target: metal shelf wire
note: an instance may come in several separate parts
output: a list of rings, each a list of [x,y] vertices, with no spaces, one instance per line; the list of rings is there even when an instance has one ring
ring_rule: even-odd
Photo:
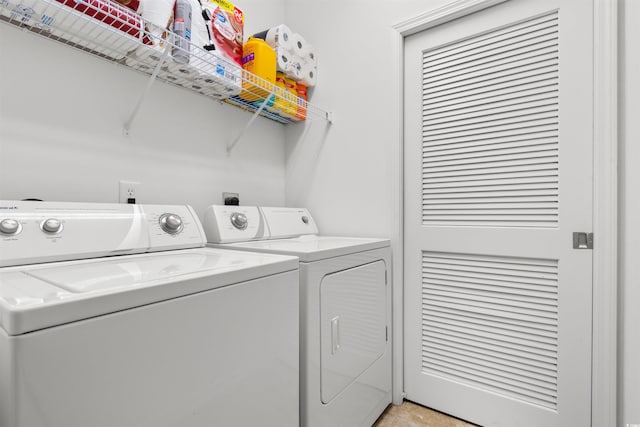
[[[145,20],[139,15],[127,8],[109,0],[0,0],[0,21],[87,52],[109,61],[118,63],[149,76],[150,80],[143,97],[155,79],[162,81],[235,106],[284,124],[307,119],[322,119],[331,122],[332,117],[330,113],[274,86],[274,84],[248,72],[216,52],[191,45],[188,52],[180,48],[180,37]],[[189,57],[188,63],[183,63],[173,60],[181,53]],[[125,126],[125,134],[141,103],[141,99]]]

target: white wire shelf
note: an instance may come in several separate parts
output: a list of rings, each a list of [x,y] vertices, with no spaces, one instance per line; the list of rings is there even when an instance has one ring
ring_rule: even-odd
[[[333,120],[330,113],[279,87],[244,70],[235,63],[222,56],[194,45],[187,49],[180,48],[184,39],[145,20],[140,16],[127,8],[109,0],[0,0],[0,20],[6,23],[123,65],[150,76],[147,91],[155,79],[168,83],[258,114],[269,119],[285,124],[310,119]],[[125,127],[126,132],[141,103],[142,98]],[[187,62],[178,62],[173,58],[188,57]]]

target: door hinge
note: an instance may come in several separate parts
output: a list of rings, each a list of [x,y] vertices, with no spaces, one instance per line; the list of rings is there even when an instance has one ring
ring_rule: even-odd
[[[573,249],[593,249],[593,244],[594,238],[593,233],[581,232],[573,232]]]
[[[385,270],[385,285],[389,284],[388,283],[388,279],[387,277],[388,273],[387,270]]]
[[[388,341],[388,326],[385,326],[385,341]]]

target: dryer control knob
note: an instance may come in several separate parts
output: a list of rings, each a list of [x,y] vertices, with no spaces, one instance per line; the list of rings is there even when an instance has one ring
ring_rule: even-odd
[[[176,214],[168,213],[164,213],[166,214],[161,215],[159,219],[159,223],[163,231],[164,231],[170,234],[176,234],[182,231],[184,225],[182,220],[180,216]]]
[[[14,235],[18,234],[21,230],[21,226],[19,222],[13,219],[7,218],[0,221],[0,233],[6,235]]]
[[[62,224],[59,219],[53,218],[48,218],[41,223],[41,228],[44,232],[48,233],[53,234],[59,233],[62,229]]]
[[[232,225],[237,229],[242,230],[246,229],[248,225],[248,221],[246,215],[242,214],[243,213],[233,212],[230,217]]]

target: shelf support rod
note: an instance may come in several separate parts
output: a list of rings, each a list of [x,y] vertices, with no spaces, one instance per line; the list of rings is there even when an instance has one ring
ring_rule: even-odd
[[[168,55],[169,51],[172,47],[171,43],[167,43],[167,45],[165,49],[146,85],[133,110],[130,115],[129,119],[125,122],[124,127],[124,135],[129,137],[131,126],[143,102],[147,95]]]
[[[248,128],[252,125],[255,120],[260,114],[271,98],[274,94],[276,90],[277,86],[274,85],[272,90],[261,104],[259,108],[255,111],[252,117],[240,131],[237,135],[234,140],[227,145],[227,154],[230,154],[235,146],[239,141]]]

